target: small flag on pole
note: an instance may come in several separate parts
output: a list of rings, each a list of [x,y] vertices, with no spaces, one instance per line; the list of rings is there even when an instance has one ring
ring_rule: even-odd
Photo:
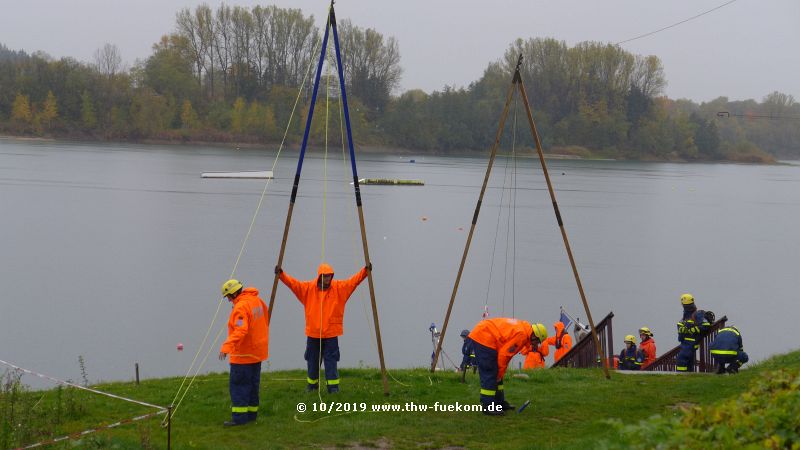
[[[571,325],[573,321],[571,318],[565,311],[562,306],[560,313],[560,322],[564,323],[564,328],[567,329]]]

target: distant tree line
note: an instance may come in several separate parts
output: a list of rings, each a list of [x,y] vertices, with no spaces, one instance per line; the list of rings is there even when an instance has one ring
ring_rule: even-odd
[[[493,142],[499,117],[519,54],[523,55],[522,74],[546,151],[573,155],[639,159],[723,160],[764,161],[773,157],[800,157],[800,106],[791,95],[774,92],[761,101],[731,101],[723,97],[699,105],[688,100],[672,100],[662,95],[667,81],[658,57],[634,55],[614,45],[586,41],[569,48],[563,41],[540,38],[514,41],[499,61],[490,63],[481,78],[463,89],[448,86],[429,94],[416,89],[395,95],[402,74],[398,41],[341,19],[338,25],[354,135],[360,144],[406,148],[417,151],[452,152],[486,150]],[[167,140],[277,143],[287,130],[289,142],[299,141],[321,42],[321,31],[300,10],[257,6],[250,8],[222,5],[215,10],[206,5],[182,10],[176,14],[175,32],[162,37],[149,57],[126,69],[116,46],[107,44],[95,52],[93,64],[66,58],[56,60],[45,54],[13,51],[0,44],[0,133],[120,140],[160,139]],[[315,142],[340,140],[338,75],[328,64],[321,75],[320,104],[332,117],[327,125],[318,111],[311,131]],[[517,100],[512,108],[502,140],[504,149],[533,147],[522,106]],[[294,110],[294,120],[289,130],[287,125]]]

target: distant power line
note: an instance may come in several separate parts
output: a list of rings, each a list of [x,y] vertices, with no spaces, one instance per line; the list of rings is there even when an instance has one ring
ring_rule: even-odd
[[[714,8],[678,22],[651,32],[646,33],[632,38],[617,42],[616,45],[632,41],[652,35],[660,32],[677,26],[707,14],[731,4],[738,0],[731,0]]]
[[[719,117],[725,117],[723,118],[733,117],[738,117],[750,119],[759,119],[782,120],[800,120],[799,116],[768,115],[748,114],[731,113],[727,111],[720,111],[715,114]]]

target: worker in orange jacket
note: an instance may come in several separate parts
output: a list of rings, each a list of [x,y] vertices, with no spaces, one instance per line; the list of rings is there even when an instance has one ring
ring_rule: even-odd
[[[548,337],[546,329],[542,324],[531,324],[525,321],[511,318],[495,318],[483,320],[478,323],[468,335],[468,339],[473,340],[480,378],[480,400],[483,407],[483,413],[489,415],[503,415],[505,411],[515,408],[505,400],[503,379],[509,363],[516,354],[522,352],[530,352]]]
[[[555,348],[554,362],[558,362],[572,347],[572,339],[565,328],[564,324],[560,321],[556,321],[553,325],[557,334],[553,336],[548,337],[546,343]]]
[[[654,335],[648,327],[641,327],[639,330],[639,334],[641,341],[639,347],[644,354],[645,358],[640,369],[644,369],[656,360],[656,345],[654,339]]]
[[[259,406],[259,390],[261,370],[261,363],[268,358],[268,349],[269,327],[267,306],[259,296],[258,290],[253,287],[244,288],[241,282],[232,278],[222,285],[222,295],[234,305],[228,321],[228,335],[219,352],[219,359],[224,360],[230,354],[230,376],[229,387],[232,405],[232,420],[224,422],[224,426],[232,426],[241,425],[256,420]]]
[[[338,337],[343,334],[343,318],[346,303],[359,284],[366,278],[371,268],[371,263],[346,280],[333,280],[334,272],[332,267],[325,262],[319,265],[317,278],[301,282],[286,273],[278,266],[274,271],[280,276],[280,280],[290,289],[305,308],[305,331],[307,338],[307,343],[304,357],[307,362],[308,371],[307,380],[307,391],[317,390],[320,382],[319,377],[320,364],[324,361],[327,388],[329,393],[339,392],[339,377],[337,366],[340,356]]]
[[[523,365],[523,369],[542,369],[546,367],[545,357],[549,355],[549,346],[547,342],[543,342],[534,349],[528,352],[524,361]]]

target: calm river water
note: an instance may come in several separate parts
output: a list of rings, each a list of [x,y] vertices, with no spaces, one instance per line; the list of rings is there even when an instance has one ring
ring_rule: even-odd
[[[82,355],[89,381],[132,379],[137,361],[143,378],[185,374],[220,304],[219,288],[232,272],[265,185],[263,180],[201,179],[205,171],[270,170],[276,150],[238,150],[208,147],[87,144],[0,139],[0,286],[0,358],[59,378],[82,379],[77,358]],[[549,160],[549,165],[566,227],[595,321],[614,311],[615,350],[642,325],[652,328],[660,353],[676,345],[675,323],[680,317],[679,295],[693,292],[699,306],[727,316],[742,332],[746,349],[755,361],[797,347],[800,234],[800,165],[764,166]],[[362,192],[386,361],[390,369],[428,365],[431,351],[430,323],[442,324],[485,169],[486,157],[435,157],[362,154],[358,162],[359,176],[425,180],[424,187],[363,186]],[[499,158],[494,169],[454,309],[445,349],[456,363],[460,353],[459,330],[473,327],[487,306],[491,316],[512,316],[545,323],[551,329],[561,307],[584,320],[585,316],[537,160]],[[285,257],[284,270],[302,279],[312,278],[321,259],[333,264],[338,278],[350,275],[364,264],[349,168],[338,151],[325,162],[322,153],[307,154]],[[235,275],[258,289],[268,303],[298,153],[295,145],[281,155]],[[283,285],[279,286],[271,327],[269,368],[304,368],[304,318],[301,306]],[[342,347],[342,366],[378,366],[366,281],[348,303]],[[228,366],[216,359],[217,342],[202,371],[223,371]],[[230,308],[226,303],[219,311],[211,336],[224,327]]]

